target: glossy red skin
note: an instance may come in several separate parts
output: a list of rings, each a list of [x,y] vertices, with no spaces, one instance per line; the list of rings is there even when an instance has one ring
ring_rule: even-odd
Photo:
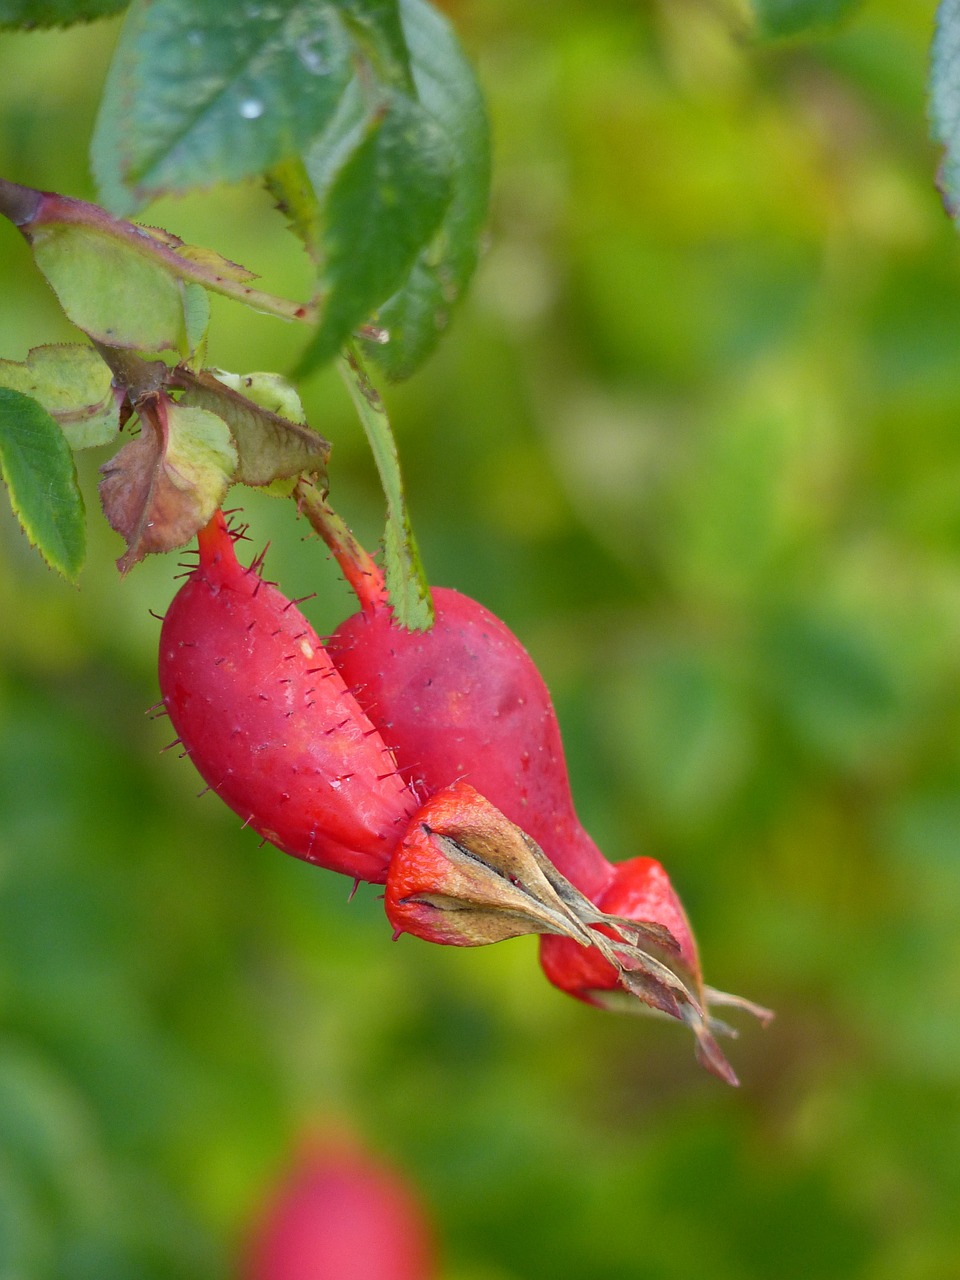
[[[395,753],[402,775],[427,796],[463,778],[534,839],[561,872],[592,899],[609,884],[614,869],[581,826],[574,810],[558,723],[549,693],[532,659],[511,631],[483,606],[453,590],[438,587],[432,592],[437,616],[432,628],[419,633],[395,626],[391,612],[381,609],[353,615],[337,628],[326,648],[359,702]]]
[[[616,865],[613,880],[595,904],[605,913],[631,920],[660,923],[667,928],[679,944],[682,961],[699,984],[700,969],[696,946],[687,916],[665,870],[657,860],[646,857],[638,857]],[[596,948],[585,948],[568,939],[554,936],[542,936],[540,940],[540,960],[546,976],[558,988],[592,1004],[591,993],[613,990],[620,985],[618,971],[604,960]]]
[[[396,1173],[374,1161],[370,1156],[342,1140],[332,1145],[313,1144],[304,1150],[271,1199],[247,1249],[242,1270],[243,1280],[429,1280],[436,1275],[432,1235],[422,1208],[404,1181]]]
[[[222,516],[201,534],[201,564],[181,587],[168,610],[161,630],[159,675],[164,704],[187,753],[206,783],[250,826],[286,853],[354,878],[384,882],[391,855],[419,802],[398,774],[389,750],[349,692],[307,619],[277,589],[237,562]]]

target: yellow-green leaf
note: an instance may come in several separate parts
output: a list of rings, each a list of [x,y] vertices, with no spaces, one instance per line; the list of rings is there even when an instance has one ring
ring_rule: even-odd
[[[111,371],[93,348],[82,344],[57,344],[40,346],[31,350],[25,362],[0,360],[0,384],[36,399],[60,426],[70,446],[75,450],[107,444],[116,436],[119,426],[119,397],[113,385]]]

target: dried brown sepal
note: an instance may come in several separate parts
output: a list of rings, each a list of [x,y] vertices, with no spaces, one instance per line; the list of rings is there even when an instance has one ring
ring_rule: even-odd
[[[186,544],[209,520],[221,502],[237,468],[237,454],[227,426],[218,416],[201,409],[181,407],[162,392],[141,398],[138,408],[142,430],[139,436],[125,444],[113,458],[101,468],[100,498],[107,521],[127,541],[127,550],[116,563],[124,573],[147,554],[165,552]]]
[[[665,928],[608,918],[556,871],[533,841],[466,783],[459,783],[432,797],[413,818],[406,836],[392,857],[385,895],[386,912],[396,930],[448,945],[479,946],[530,933],[559,935],[595,950],[619,971],[623,996],[687,1023],[697,1036],[699,1056],[712,1071],[730,1081],[732,1073],[712,1036],[693,978],[671,968],[662,957],[676,954],[676,942]]]

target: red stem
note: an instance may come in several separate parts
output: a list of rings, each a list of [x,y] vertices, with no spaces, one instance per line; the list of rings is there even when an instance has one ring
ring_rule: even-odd
[[[356,595],[364,613],[371,614],[390,606],[384,575],[380,567],[363,547],[346,524],[314,486],[305,480],[301,480],[294,491],[298,506],[333,554],[344,576]]]

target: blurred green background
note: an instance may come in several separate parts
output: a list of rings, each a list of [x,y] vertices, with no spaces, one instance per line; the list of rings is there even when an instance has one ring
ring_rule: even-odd
[[[730,1053],[744,1086],[731,1092],[699,1070],[680,1028],[600,1014],[554,992],[540,975],[531,939],[473,952],[391,941],[376,895],[266,849],[209,795],[143,710],[156,700],[157,622],[174,589],[175,556],[142,565],[120,582],[112,564],[122,547],[96,512],[96,458],[81,459],[92,546],[79,593],[46,572],[5,512],[0,519],[0,1274],[7,1280],[230,1277],[253,1208],[304,1126],[334,1117],[415,1178],[439,1224],[447,1280],[801,1280],[947,1280],[960,1272],[960,250],[937,196],[923,97],[934,1],[868,0],[849,24],[815,39],[757,46],[708,0],[461,0],[447,5],[480,69],[495,129],[495,193],[488,250],[473,291],[437,356],[411,383],[389,392],[421,546],[433,581],[461,587],[503,616],[536,656],[557,698],[580,815],[612,859],[648,852],[667,864],[700,936],[708,981],[778,1009],[768,1032],[749,1025]],[[93,198],[85,152],[116,25],[0,38],[0,173],[19,182]],[[302,295],[308,274],[280,219],[252,186],[162,202],[143,217],[259,269],[268,288]],[[285,505],[241,495],[272,575],[328,630],[351,608],[346,586]],[[303,388],[310,417],[334,442],[333,496],[367,541],[377,540],[382,503],[361,434],[334,374]],[[74,338],[11,226],[0,224],[0,354],[21,360],[34,344]],[[290,369],[304,338],[291,328],[216,300],[211,358],[229,369]]]

